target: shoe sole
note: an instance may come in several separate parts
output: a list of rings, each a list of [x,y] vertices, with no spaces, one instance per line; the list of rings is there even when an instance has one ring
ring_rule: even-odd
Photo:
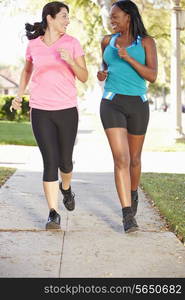
[[[65,208],[69,211],[73,211],[75,208],[70,209],[65,206]]]
[[[55,223],[55,222],[51,222],[48,224],[46,224],[46,230],[51,229],[61,229],[61,226]]]
[[[139,230],[139,228],[137,227],[133,227],[124,232],[126,233],[135,232]]]
[[[72,208],[67,207],[63,201],[65,208],[69,211],[73,211],[75,208],[75,206]]]

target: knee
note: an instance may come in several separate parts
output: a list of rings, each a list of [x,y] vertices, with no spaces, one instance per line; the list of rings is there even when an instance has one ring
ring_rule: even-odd
[[[124,169],[129,168],[130,164],[130,157],[127,155],[116,155],[114,158],[114,162],[115,168],[120,169]]]
[[[140,156],[136,156],[132,158],[131,156],[131,160],[130,163],[131,167],[135,168],[133,167],[139,167],[141,164],[141,157]]]
[[[48,163],[47,165],[45,164],[44,166],[43,181],[49,182],[53,181],[57,181],[58,179],[58,167],[57,165]]]
[[[61,166],[59,167],[61,172],[65,173],[69,173],[72,172],[73,168],[73,162],[71,161],[65,161],[59,165]]]

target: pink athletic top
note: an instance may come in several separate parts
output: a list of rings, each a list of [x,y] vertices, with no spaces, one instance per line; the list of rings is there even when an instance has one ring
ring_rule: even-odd
[[[30,85],[29,83],[30,96],[29,107],[46,110],[57,110],[69,108],[77,106],[77,92],[75,84],[75,75],[70,67],[68,63],[61,59],[60,54],[57,49],[62,47],[68,50],[70,54],[73,59],[74,59],[85,54],[78,40],[70,35],[65,34],[49,47],[42,41],[40,36],[35,39],[29,41],[26,51],[26,60],[32,61],[33,65],[33,72],[31,78]]]

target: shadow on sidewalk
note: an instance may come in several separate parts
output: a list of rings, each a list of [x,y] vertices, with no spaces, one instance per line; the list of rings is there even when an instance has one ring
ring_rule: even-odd
[[[0,229],[20,229],[18,230],[30,229],[39,230],[44,229],[45,224],[48,214],[48,209],[42,186],[42,172],[33,172],[22,170],[17,170],[13,176],[7,181],[1,189],[1,198],[0,203],[1,207],[0,218]],[[67,214],[72,217],[79,219],[83,218],[83,216],[88,216],[89,221],[86,225],[91,227],[93,224],[93,220],[104,223],[109,227],[116,231],[122,230],[121,221],[121,209],[115,188],[113,174],[111,173],[73,173],[72,188],[76,196],[76,209],[72,212],[66,211],[62,201],[62,196],[59,190],[59,211],[62,217],[66,218]]]
[[[111,230],[112,232],[123,233],[122,216],[121,206],[117,194],[114,181],[114,176],[112,172],[106,172],[102,173],[94,172],[74,172],[72,180],[72,189],[75,194],[76,207],[74,211],[68,212],[64,207],[60,190],[58,199],[59,207],[59,212],[61,215],[61,227],[63,231],[78,230],[95,230],[101,228],[104,230]],[[1,198],[0,203],[1,207],[0,214],[0,230],[45,230],[45,225],[48,215],[48,206],[44,194],[42,184],[42,172],[35,172],[27,170],[17,170],[14,174],[4,185],[1,189]],[[160,231],[161,225],[160,217],[154,212],[154,209],[144,196],[141,190],[139,190],[139,204],[137,218],[140,227],[142,231]]]

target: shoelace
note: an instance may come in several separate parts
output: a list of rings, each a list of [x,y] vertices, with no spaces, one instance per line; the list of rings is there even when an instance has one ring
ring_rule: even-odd
[[[72,192],[68,194],[66,193],[64,196],[64,200],[65,204],[67,202],[72,202],[74,200],[75,194],[76,193]]]

